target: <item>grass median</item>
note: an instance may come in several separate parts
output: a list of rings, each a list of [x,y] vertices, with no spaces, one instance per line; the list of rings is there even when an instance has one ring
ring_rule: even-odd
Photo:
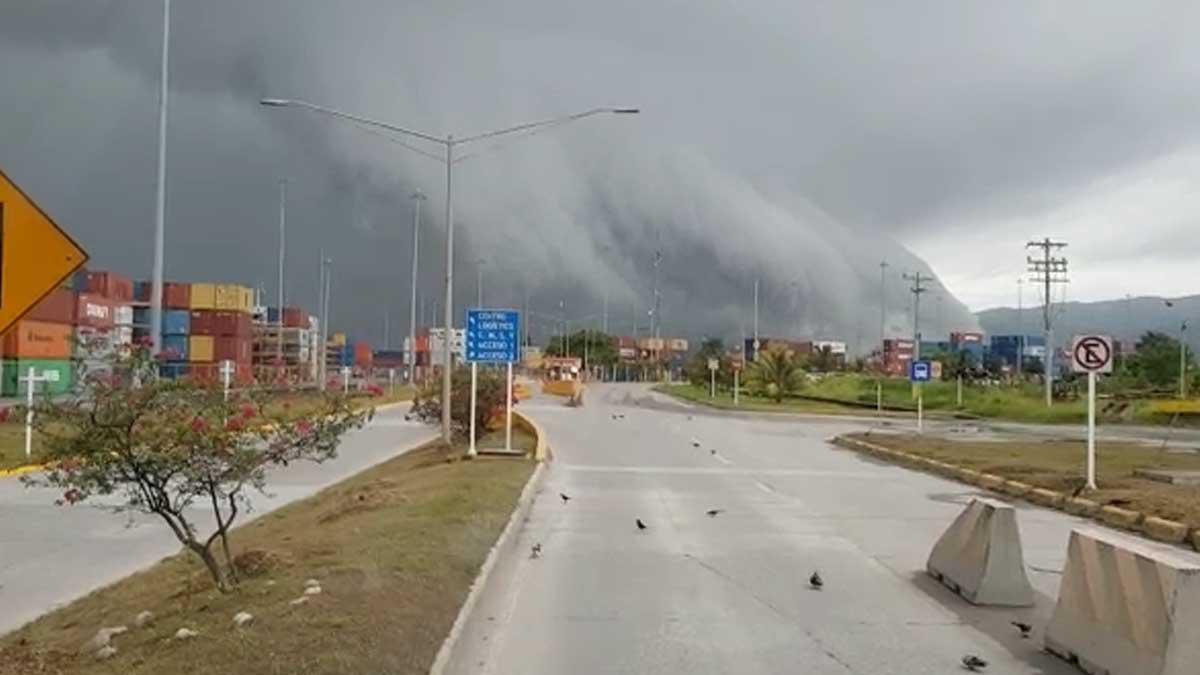
[[[875,444],[1067,494],[1079,487],[1083,482],[1086,447],[1084,441],[962,441],[912,435],[875,434],[849,434],[854,438]],[[1134,469],[1164,469],[1200,471],[1200,454],[1131,443],[1101,442],[1097,449],[1097,483],[1100,490],[1082,495],[1101,504],[1113,503],[1122,507],[1187,524],[1191,528],[1200,528],[1200,487],[1164,483],[1134,476]]]
[[[216,592],[201,564],[182,553],[74,602],[0,638],[0,675],[302,673],[427,673],[491,545],[499,535],[535,465],[530,460],[492,457],[460,461],[461,449],[433,443],[386,462],[237,529],[232,537],[242,581],[233,593]],[[130,631],[112,639],[118,653],[107,661],[97,661],[79,649],[102,627],[126,625]],[[145,609],[155,613],[153,624],[135,629],[134,617]],[[529,449],[535,439],[514,428],[514,446]],[[243,610],[255,616],[251,625],[237,629],[232,617]],[[304,597],[306,579],[317,580],[322,593]],[[199,634],[185,641],[171,638],[185,626]],[[502,434],[484,442],[502,442]]]
[[[769,398],[750,396],[744,390],[740,392],[738,406],[733,405],[732,394],[727,391],[719,392],[715,398],[709,398],[709,388],[688,384],[656,385],[655,390],[686,401],[721,409],[764,412],[786,412],[816,414],[864,414],[864,408],[796,398],[785,398],[783,402],[777,403]]]

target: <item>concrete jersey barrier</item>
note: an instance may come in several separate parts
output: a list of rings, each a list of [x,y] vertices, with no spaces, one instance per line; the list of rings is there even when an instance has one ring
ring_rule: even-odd
[[[1082,669],[1094,675],[1194,675],[1200,671],[1200,557],[1182,551],[1168,550],[1133,537],[1092,528],[1072,530],[1058,602],[1045,633],[1045,648],[1061,657],[1076,662]]]
[[[1033,606],[1033,590],[1026,574],[1015,510],[1010,504],[987,498],[974,498],[937,541],[927,562],[927,569],[930,574],[973,604],[1009,606]]]

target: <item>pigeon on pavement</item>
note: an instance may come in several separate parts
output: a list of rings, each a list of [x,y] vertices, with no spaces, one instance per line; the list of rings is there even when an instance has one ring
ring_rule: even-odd
[[[710,454],[715,456],[717,453],[716,449],[710,449]]]
[[[564,505],[570,501],[571,497],[568,495],[564,493],[560,493],[560,497]]]
[[[697,439],[693,438],[691,442],[693,446],[693,447],[697,448],[701,447],[701,442]]]
[[[710,517],[714,517],[723,512],[723,509],[711,509],[705,512]]]
[[[809,579],[809,584],[812,589],[817,590],[822,590],[824,582],[818,571],[814,571]]]
[[[540,558],[542,551],[542,545],[539,541],[531,547],[531,558]]]
[[[1018,621],[1009,622],[1020,631],[1022,638],[1028,638],[1032,628],[1030,624]]]
[[[636,518],[636,525],[639,531],[645,531],[648,527],[640,518]]]
[[[986,661],[974,655],[969,654],[962,657],[962,663],[965,668],[973,672],[979,672],[988,666]]]

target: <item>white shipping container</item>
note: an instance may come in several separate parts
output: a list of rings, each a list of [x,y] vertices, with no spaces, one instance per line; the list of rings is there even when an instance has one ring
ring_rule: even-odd
[[[822,350],[827,347],[832,354],[846,354],[847,350],[847,346],[845,342],[837,341],[814,341],[812,344],[814,351],[818,350]]]
[[[113,316],[115,324],[119,326],[131,326],[133,323],[133,309],[131,305],[125,304],[119,304],[114,306]]]

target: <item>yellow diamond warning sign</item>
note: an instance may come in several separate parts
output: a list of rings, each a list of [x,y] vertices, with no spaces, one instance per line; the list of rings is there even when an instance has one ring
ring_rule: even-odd
[[[7,330],[44,297],[86,262],[87,254],[2,172],[0,172],[0,334]]]

